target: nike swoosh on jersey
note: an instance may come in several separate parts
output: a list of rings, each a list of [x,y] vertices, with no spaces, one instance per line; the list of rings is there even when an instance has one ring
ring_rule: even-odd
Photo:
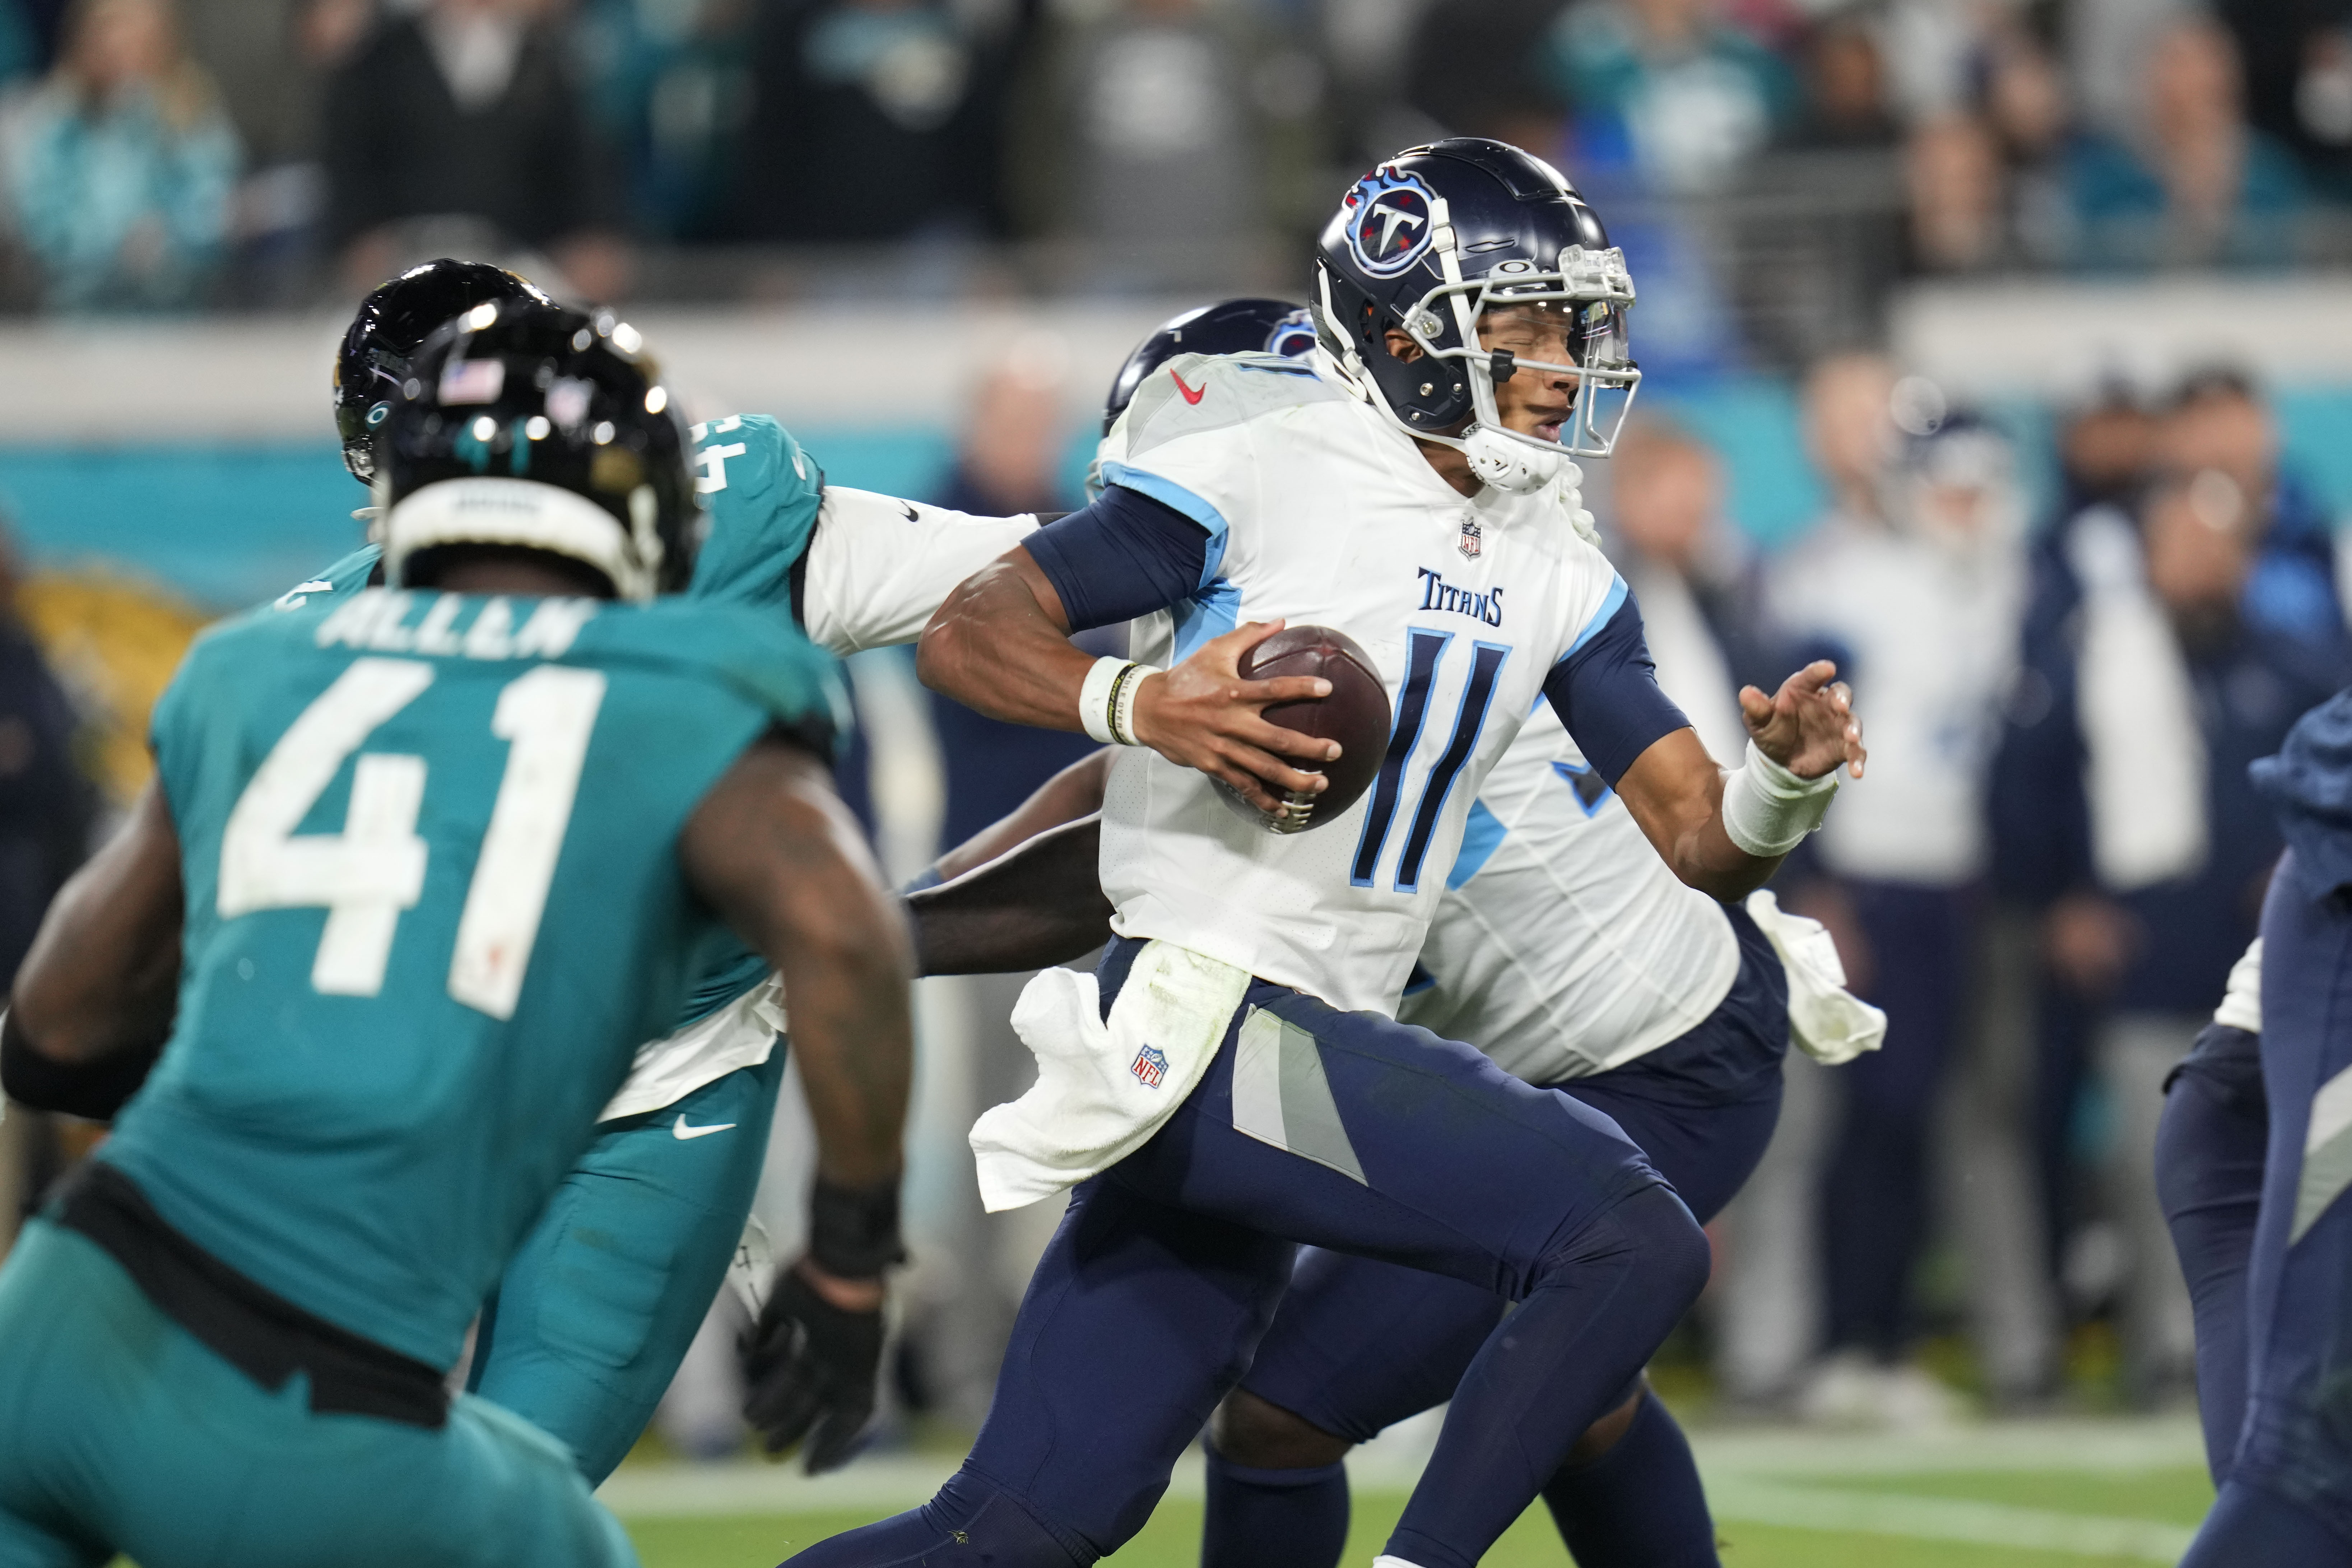
[[[913,504],[904,500],[899,500],[898,503],[910,521],[919,521],[919,512]]]
[[[735,1123],[716,1124],[702,1126],[690,1126],[684,1113],[680,1113],[672,1127],[673,1135],[680,1141],[704,1137],[735,1128]]]
[[[1198,391],[1185,384],[1179,374],[1171,369],[1170,374],[1189,405],[1197,405],[1205,393],[1205,384]]]

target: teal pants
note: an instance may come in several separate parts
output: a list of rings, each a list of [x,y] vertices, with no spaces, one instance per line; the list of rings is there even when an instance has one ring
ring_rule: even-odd
[[[781,1043],[763,1065],[738,1070],[658,1110],[604,1124],[512,1259],[478,1326],[470,1389],[568,1444],[592,1486],[608,1477],[641,1435],[717,1295],[742,1233],[764,1159],[785,1052]]]
[[[440,1429],[309,1410],[307,1379],[298,1373],[274,1393],[253,1382],[165,1317],[106,1252],[80,1234],[35,1219],[0,1268],[0,1568],[90,1568],[121,1550],[147,1568],[408,1568],[425,1563],[459,1568],[625,1568],[638,1560],[618,1523],[598,1505],[564,1449],[525,1422],[480,1400],[461,1396]]]

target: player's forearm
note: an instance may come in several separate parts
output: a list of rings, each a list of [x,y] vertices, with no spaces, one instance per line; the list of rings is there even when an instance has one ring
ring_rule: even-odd
[[[1618,793],[1663,860],[1683,883],[1726,902],[1738,901],[1764,884],[1777,868],[1784,856],[1759,857],[1738,847],[1725,829],[1722,816],[1726,776],[1688,729],[1665,735],[1643,752],[1617,782]]]
[[[1023,571],[1018,552],[984,568],[950,593],[918,642],[918,675],[926,686],[991,717],[1032,727],[1080,731],[1079,695],[1096,658],[1071,645],[1056,603],[1042,603],[1038,588],[1050,599],[1053,592],[1033,565]]]
[[[1112,907],[1098,887],[1100,818],[1089,817],[1054,827],[1022,843],[1014,850],[949,883],[912,895],[907,902],[914,922],[918,971],[926,975],[1014,972],[1068,962],[1091,951],[1108,938]]]
[[[894,899],[883,889],[854,821],[834,794],[822,763],[797,748],[772,741],[753,748],[706,797],[681,836],[680,855],[693,886],[782,976],[794,1049],[818,1141],[820,1173],[841,1186],[866,1189],[895,1180],[901,1163],[901,1138],[911,1076],[910,958],[908,931]]]
[[[23,1042],[48,1063],[69,1067],[100,1063],[121,1056],[151,1059],[173,1025],[180,968],[183,895],[176,836],[160,791],[152,785],[122,831],[83,867],[57,896],[16,976],[10,1012]]]
[[[999,858],[1041,834],[1099,812],[1113,750],[1107,747],[1059,771],[1009,815],[985,827],[940,858],[933,868],[940,881],[949,881]]]

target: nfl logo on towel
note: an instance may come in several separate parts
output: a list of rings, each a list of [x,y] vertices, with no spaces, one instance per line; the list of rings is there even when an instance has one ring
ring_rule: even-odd
[[[1146,1045],[1140,1050],[1129,1069],[1133,1076],[1145,1087],[1157,1089],[1161,1082],[1168,1064],[1166,1057],[1158,1049]]]

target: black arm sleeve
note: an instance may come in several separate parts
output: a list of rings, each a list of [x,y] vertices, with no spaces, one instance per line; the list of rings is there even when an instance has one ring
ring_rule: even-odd
[[[38,1054],[10,1013],[0,1023],[0,1089],[10,1099],[33,1110],[63,1113],[97,1121],[110,1121],[143,1082],[164,1043],[159,1038],[152,1047],[116,1053],[94,1063],[71,1065],[57,1063]]]
[[[1613,786],[1633,761],[1654,742],[1690,722],[1657,685],[1654,661],[1647,648],[1637,603],[1629,593],[1611,617],[1555,666],[1545,680],[1543,692],[1591,764]]]
[[[1207,530],[1172,508],[1134,490],[1113,485],[1090,505],[1036,530],[1024,543],[1057,593],[1073,633],[1121,623],[1181,602],[1199,589],[1208,563],[1211,537]]]

